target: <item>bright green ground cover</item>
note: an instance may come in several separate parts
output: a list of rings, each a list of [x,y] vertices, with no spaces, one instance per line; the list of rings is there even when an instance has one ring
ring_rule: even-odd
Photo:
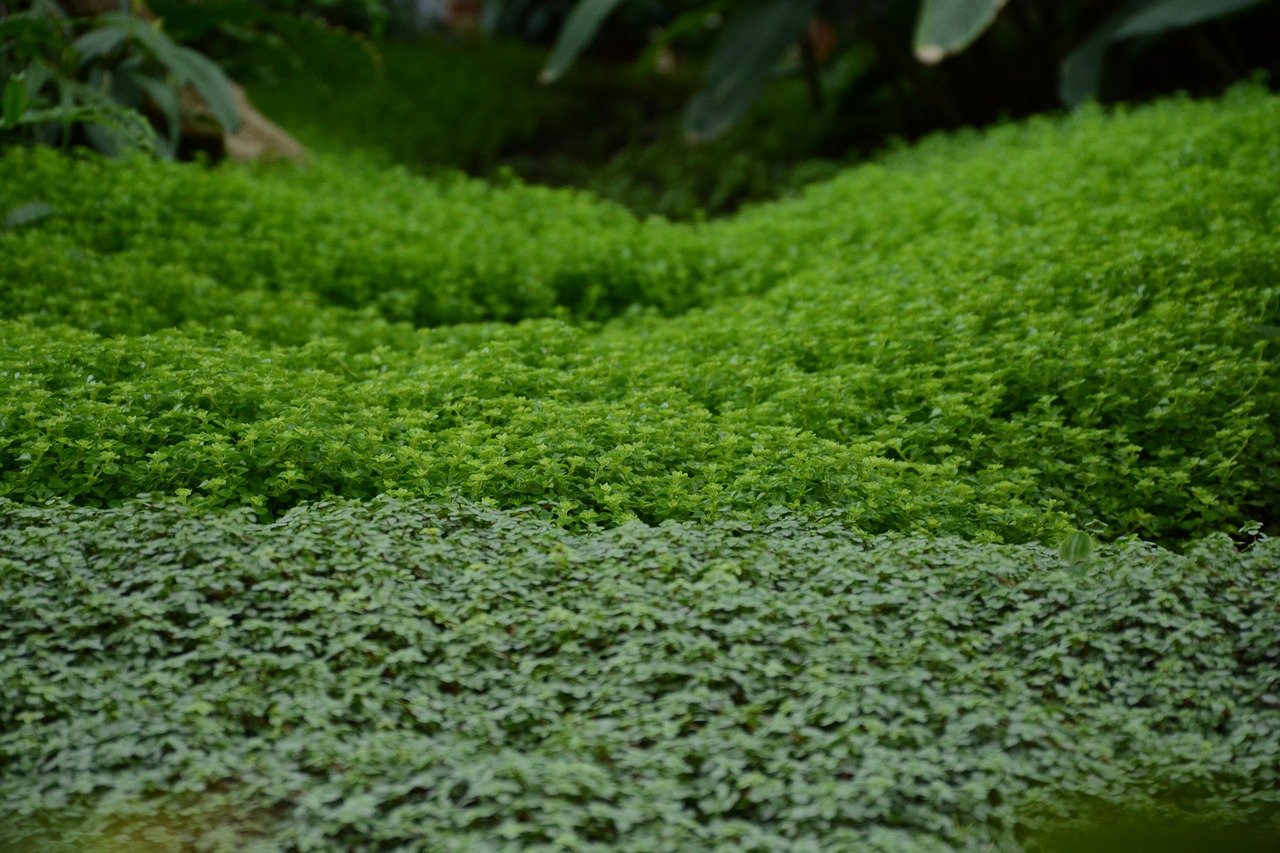
[[[282,849],[927,849],[1002,839],[1060,808],[1180,809],[1257,822],[1280,809],[1280,675],[1274,539],[1237,554],[1221,536],[1256,520],[1274,530],[1280,465],[1275,327],[1280,324],[1280,100],[1255,87],[1210,104],[1173,101],[1107,118],[1095,111],[928,142],[727,221],[675,225],[568,192],[437,177],[322,157],[311,170],[106,163],[41,151],[0,154],[0,213],[39,200],[58,212],[0,234],[0,810],[102,821],[138,810],[205,808],[223,824],[269,822]],[[1051,550],[1074,527],[1117,541],[1092,562],[1069,568]],[[172,814],[110,830],[205,827]],[[187,510],[129,502],[141,494],[185,500]]]
[[[41,199],[61,213],[0,234],[4,340],[0,495],[23,500],[65,497],[92,504],[184,489],[208,504],[258,502],[272,512],[325,495],[488,499],[503,507],[555,503],[575,522],[706,518],[726,508],[752,518],[769,505],[841,507],[869,531],[920,530],[1010,541],[1052,540],[1071,524],[1168,541],[1273,518],[1277,475],[1275,346],[1250,324],[1276,325],[1280,291],[1279,166],[1271,136],[1278,102],[1253,91],[1225,105],[1168,104],[1110,122],[1092,114],[936,143],[851,172],[801,198],[702,227],[643,221],[587,197],[522,186],[496,189],[460,179],[436,185],[401,172],[323,164],[308,172],[139,164],[124,168],[42,152],[5,155],[0,210]],[[464,323],[542,317],[516,326]],[[575,323],[616,317],[601,329]]]

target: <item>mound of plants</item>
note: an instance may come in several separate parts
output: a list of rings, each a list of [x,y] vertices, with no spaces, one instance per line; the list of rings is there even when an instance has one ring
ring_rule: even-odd
[[[3,235],[14,251],[6,262],[22,269],[5,298],[4,315],[61,320],[68,311],[85,311],[80,325],[102,334],[138,334],[191,321],[234,328],[251,327],[254,310],[235,307],[237,296],[252,291],[256,298],[318,300],[327,308],[352,309],[424,327],[483,320],[509,321],[565,313],[584,318],[609,316],[639,302],[675,312],[706,299],[711,279],[725,267],[714,258],[691,257],[705,246],[691,230],[677,230],[660,221],[640,222],[620,208],[580,194],[520,184],[498,187],[453,175],[430,180],[356,159],[324,162],[304,171],[269,166],[235,171],[139,161],[126,170],[98,158],[68,158],[41,148],[4,153],[5,185],[0,208],[19,210],[40,203],[44,218]],[[133,270],[134,286],[124,291],[115,284],[123,270]],[[154,296],[164,290],[182,292],[181,300]]]
[[[307,504],[266,525],[242,511],[211,514],[169,504],[133,503],[111,511],[0,503],[0,801],[11,815],[8,850],[412,850],[757,851],[1005,849],[1103,809],[1220,830],[1256,846],[1280,831],[1280,703],[1277,539],[1239,553],[1227,537],[1208,539],[1181,557],[1137,542],[1117,545],[1073,566],[1040,546],[977,546],[950,538],[876,537],[772,509],[762,523],[627,525],[575,535],[523,513],[387,500]]]
[[[1275,840],[1280,743],[1275,482],[1280,482],[1276,327],[1280,325],[1280,166],[1271,137],[1280,98],[1248,86],[1215,103],[1178,100],[1106,115],[1097,110],[928,140],[848,171],[794,199],[696,225],[643,218],[586,194],[383,167],[377,158],[318,156],[313,167],[155,162],[22,149],[0,154],[0,814],[7,818],[0,850],[829,850],[1063,849],[1077,828],[1128,821],[1264,850]]]
[[[212,505],[252,504],[273,515],[305,499],[390,493],[443,500],[458,496],[507,508],[537,504],[565,523],[711,519],[724,509],[754,520],[761,506],[838,507],[871,532],[920,530],[1002,541],[1054,541],[1073,525],[1169,542],[1274,519],[1277,476],[1275,342],[1263,332],[1277,320],[1276,160],[1256,128],[1275,122],[1277,100],[1255,89],[1220,104],[1169,103],[1110,120],[1091,113],[935,142],[853,171],[799,198],[701,227],[640,220],[581,194],[325,166],[307,172],[134,162],[126,168],[34,150],[5,154],[0,208],[40,202],[53,213],[1,232],[4,329],[0,494],[23,501],[60,497],[101,506],[146,493],[182,494]]]

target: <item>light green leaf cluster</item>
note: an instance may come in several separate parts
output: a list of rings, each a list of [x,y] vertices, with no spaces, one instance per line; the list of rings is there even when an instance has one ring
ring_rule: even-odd
[[[391,493],[445,500],[457,496],[509,508],[536,504],[564,524],[757,516],[763,506],[838,508],[869,531],[914,530],[996,540],[1058,542],[1073,526],[1172,541],[1273,518],[1277,474],[1275,342],[1256,330],[1277,323],[1277,161],[1262,128],[1276,124],[1277,100],[1253,88],[1216,103],[1171,102],[1107,119],[1094,112],[931,142],[846,173],[798,198],[703,226],[641,220],[580,194],[324,164],[309,172],[136,163],[125,168],[45,151],[11,152],[0,161],[0,210],[40,201],[58,212],[0,233],[3,317],[0,493],[22,501],[64,497],[101,506],[144,493],[176,494],[217,505],[250,503],[274,514],[304,499]]]
[[[502,188],[452,175],[429,179],[366,164],[325,161],[303,172],[284,167],[205,169],[189,165],[136,163],[123,170],[107,160],[66,158],[57,152],[38,149],[8,152],[0,162],[5,177],[0,209],[37,198],[58,207],[63,215],[40,230],[12,235],[8,263],[24,265],[15,291],[5,294],[4,317],[43,313],[42,299],[74,299],[99,319],[76,324],[102,334],[134,334],[194,320],[212,325],[239,293],[279,302],[318,300],[323,307],[426,326],[485,320],[510,321],[563,314],[585,319],[608,317],[637,302],[675,313],[732,289],[745,272],[704,253],[707,243],[696,228],[675,227],[661,221],[640,222],[621,208],[581,194],[513,183]],[[135,270],[140,279],[129,292],[98,293],[89,282],[104,278],[114,281],[122,270]],[[145,280],[151,275],[189,293],[180,306],[151,296],[162,283]],[[223,326],[252,326],[255,310],[234,308]],[[138,320],[135,306],[150,304],[159,317]],[[106,299],[133,303],[115,310],[100,303]],[[70,256],[60,263],[45,262],[54,254]]]
[[[1073,822],[1129,816],[1236,849],[1267,849],[1280,803],[1280,598],[1275,496],[1280,460],[1275,326],[1280,325],[1280,163],[1268,129],[1280,123],[1280,97],[1248,87],[1219,102],[1172,101],[1109,117],[1095,111],[932,141],[852,170],[798,198],[696,226],[641,219],[585,195],[321,161],[311,170],[200,166],[13,151],[0,157],[0,748],[0,849],[109,853],[140,850],[863,851],[1033,850]]]

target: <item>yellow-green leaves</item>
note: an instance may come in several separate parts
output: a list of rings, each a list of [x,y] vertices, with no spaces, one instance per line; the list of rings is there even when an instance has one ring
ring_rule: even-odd
[[[3,335],[0,490],[23,501],[65,496],[90,505],[189,488],[193,504],[252,505],[271,515],[309,499],[397,494],[531,507],[568,526],[760,516],[769,506],[838,507],[867,531],[916,530],[985,540],[1058,542],[1071,528],[1096,519],[1113,535],[1177,541],[1269,516],[1279,408],[1272,340],[1254,329],[1280,322],[1268,282],[1280,244],[1269,219],[1277,168],[1264,128],[1277,120],[1274,96],[1246,89],[1222,103],[1170,103],[1105,120],[1090,114],[933,143],[843,175],[799,198],[701,226],[642,220],[586,196],[534,187],[419,177],[321,161],[306,173],[68,159],[51,150],[14,152],[0,159],[0,209],[29,224],[0,231]],[[60,214],[32,220],[20,207],[37,198]]]

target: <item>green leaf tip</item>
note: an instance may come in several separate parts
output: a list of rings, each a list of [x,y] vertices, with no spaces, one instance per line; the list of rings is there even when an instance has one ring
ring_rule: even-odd
[[[1074,566],[1092,559],[1094,551],[1094,543],[1092,537],[1087,533],[1080,531],[1075,531],[1064,538],[1058,549],[1058,555],[1065,562]]]
[[[926,64],[936,64],[947,56],[960,52],[967,47],[987,30],[1008,0],[924,0],[916,24],[914,39],[914,51],[918,60]]]

